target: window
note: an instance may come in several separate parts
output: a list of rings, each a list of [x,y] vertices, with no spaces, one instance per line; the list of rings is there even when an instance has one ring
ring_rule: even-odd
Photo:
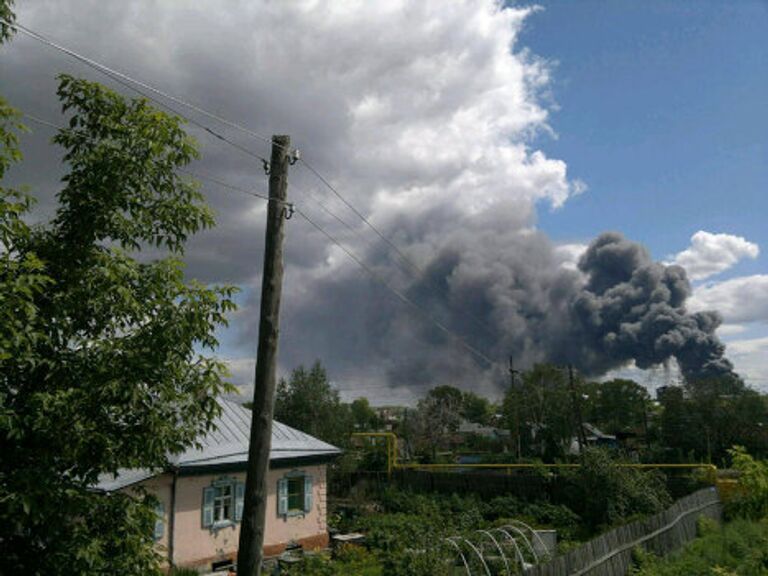
[[[220,486],[214,486],[214,522],[222,522],[232,520],[232,484],[228,483]]]
[[[164,532],[164,519],[165,515],[164,506],[162,502],[157,502],[155,509],[155,513],[156,517],[154,529],[154,539],[156,542],[162,539]]]
[[[291,513],[304,512],[304,477],[297,476],[288,478],[288,512]]]
[[[202,524],[204,528],[215,529],[232,525],[241,521],[243,508],[244,492],[244,483],[231,478],[221,478],[213,482],[211,486],[205,487],[203,491]]]
[[[278,480],[277,493],[278,491],[278,515],[287,518],[293,516],[303,515],[311,511],[312,507],[312,498],[313,488],[311,476],[295,469]]]

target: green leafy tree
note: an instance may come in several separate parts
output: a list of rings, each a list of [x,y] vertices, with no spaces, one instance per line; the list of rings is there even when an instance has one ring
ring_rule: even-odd
[[[216,398],[227,389],[225,365],[201,352],[215,347],[214,329],[225,322],[225,314],[234,308],[232,287],[211,288],[185,280],[181,258],[186,237],[214,222],[194,183],[181,178],[176,172],[198,154],[193,143],[182,130],[180,120],[153,109],[145,100],[128,100],[97,84],[61,75],[58,94],[70,123],[53,138],[63,149],[66,169],[54,219],[31,228],[25,220],[33,199],[17,190],[0,188],[0,494],[0,572],[34,574],[106,574],[143,575],[159,573],[159,560],[153,549],[153,498],[118,494],[107,497],[91,490],[101,476],[126,468],[165,467],[169,454],[181,452],[210,427],[219,409]],[[0,106],[0,177],[20,157],[17,146],[18,119],[3,102]],[[149,244],[165,250],[166,258],[138,258],[139,250]]]
[[[768,517],[768,461],[760,461],[753,458],[743,446],[735,446],[727,451],[732,459],[732,468],[739,472],[739,486],[735,496],[728,504],[730,514],[742,516],[753,520],[757,520]]]
[[[572,484],[571,500],[574,504],[574,510],[593,528],[604,527],[623,522],[637,515],[649,515],[662,511],[672,503],[663,474],[655,470],[643,471],[627,467],[619,466],[620,462],[604,449],[590,448],[584,451],[580,467],[565,474]]]
[[[661,433],[662,444],[675,459],[703,460],[717,462],[728,461],[728,449],[734,445],[742,445],[758,457],[763,457],[767,454],[768,426],[768,396],[746,387],[734,389],[729,381],[722,388],[711,382],[706,386],[669,387],[662,396]]]
[[[595,425],[605,432],[611,434],[615,434],[619,432],[643,432],[646,421],[650,396],[644,387],[631,380],[625,379],[615,379],[604,382],[587,384],[584,389],[586,398],[584,402],[584,416],[585,420]]]
[[[418,402],[415,417],[410,424],[414,426],[415,443],[417,447],[417,451],[428,454],[433,461],[436,459],[438,448],[444,448],[450,446],[450,435],[458,429],[461,419],[461,412],[463,396],[459,389],[448,385],[442,385],[430,390],[425,397]]]
[[[660,420],[661,430],[661,442],[664,447],[675,453],[675,460],[683,461],[684,455],[694,451],[699,444],[696,436],[699,432],[697,419],[690,404],[686,399],[682,387],[670,386],[664,392],[660,399],[662,408]]]
[[[374,409],[371,407],[367,398],[361,397],[350,403],[349,407],[354,430],[359,431],[375,431],[379,429],[381,425],[381,420]]]
[[[348,445],[352,428],[352,419],[348,405],[341,402],[338,391],[331,386],[325,369],[318,360],[310,369],[300,366],[293,370],[289,379],[280,379],[276,393],[274,415],[275,419],[335,445],[344,446]]]
[[[12,23],[15,22],[15,14],[12,9],[14,3],[13,0],[0,0],[0,18],[6,22]],[[1,44],[10,39],[14,32],[12,28],[6,24],[0,22],[0,44]]]
[[[490,401],[486,398],[480,396],[470,391],[462,392],[461,409],[461,416],[468,421],[471,422],[485,425],[489,423],[493,414],[493,407]]]
[[[573,396],[568,386],[567,374],[559,367],[546,364],[537,364],[530,370],[525,372],[515,386],[508,389],[503,400],[503,413],[513,437],[520,435],[522,450],[525,455],[541,456],[550,461],[564,455],[576,433],[576,426],[573,401]],[[577,383],[577,394],[582,394],[581,383]]]

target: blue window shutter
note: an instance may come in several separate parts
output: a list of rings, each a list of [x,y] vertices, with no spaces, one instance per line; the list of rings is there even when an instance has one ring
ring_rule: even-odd
[[[156,519],[154,529],[154,540],[159,541],[163,537],[164,531],[164,506],[162,502],[159,502],[155,509]]]
[[[244,497],[245,483],[237,481],[235,484],[235,504],[234,508],[235,512],[235,521],[239,523],[242,519],[244,503]]]
[[[213,525],[214,521],[214,501],[215,491],[214,487],[210,486],[204,488],[203,493],[202,522],[203,528],[207,528]]]
[[[313,494],[313,484],[311,475],[304,475],[304,512],[306,513],[310,512],[312,508]]]
[[[287,516],[288,512],[288,482],[287,478],[279,478],[277,486],[278,516]]]

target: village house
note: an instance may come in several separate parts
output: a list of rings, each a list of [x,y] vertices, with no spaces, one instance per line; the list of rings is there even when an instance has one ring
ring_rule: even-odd
[[[101,478],[97,488],[105,492],[129,491],[141,485],[159,498],[154,538],[168,565],[209,571],[231,565],[236,559],[242,513],[251,417],[251,411],[234,402],[222,401],[222,415],[216,420],[215,428],[202,439],[200,449],[192,448],[173,458],[171,469],[159,471],[127,470]],[[268,500],[264,546],[265,557],[279,555],[289,543],[296,543],[307,549],[327,547],[328,541],[326,514],[326,465],[340,453],[339,449],[307,434],[275,421],[273,425],[270,458],[270,469],[267,476]]]

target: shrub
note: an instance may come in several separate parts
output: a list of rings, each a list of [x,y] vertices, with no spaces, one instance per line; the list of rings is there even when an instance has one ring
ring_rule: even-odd
[[[628,467],[617,466],[618,462],[602,449],[588,449],[584,453],[581,467],[566,473],[571,483],[571,501],[583,520],[593,529],[627,522],[632,517],[660,512],[671,504],[671,498],[665,484],[663,475],[656,471],[643,471]]]
[[[169,571],[169,576],[199,576],[199,572],[191,568],[184,568],[174,567]]]
[[[756,520],[768,516],[768,462],[755,460],[743,447],[735,446],[728,451],[733,461],[733,468],[739,472],[739,490],[728,504],[728,516],[739,516]]]
[[[353,545],[343,545],[336,554],[336,558],[332,559],[325,554],[307,556],[298,564],[294,565],[282,572],[288,576],[380,576],[384,574],[382,566],[374,554],[361,547]]]

